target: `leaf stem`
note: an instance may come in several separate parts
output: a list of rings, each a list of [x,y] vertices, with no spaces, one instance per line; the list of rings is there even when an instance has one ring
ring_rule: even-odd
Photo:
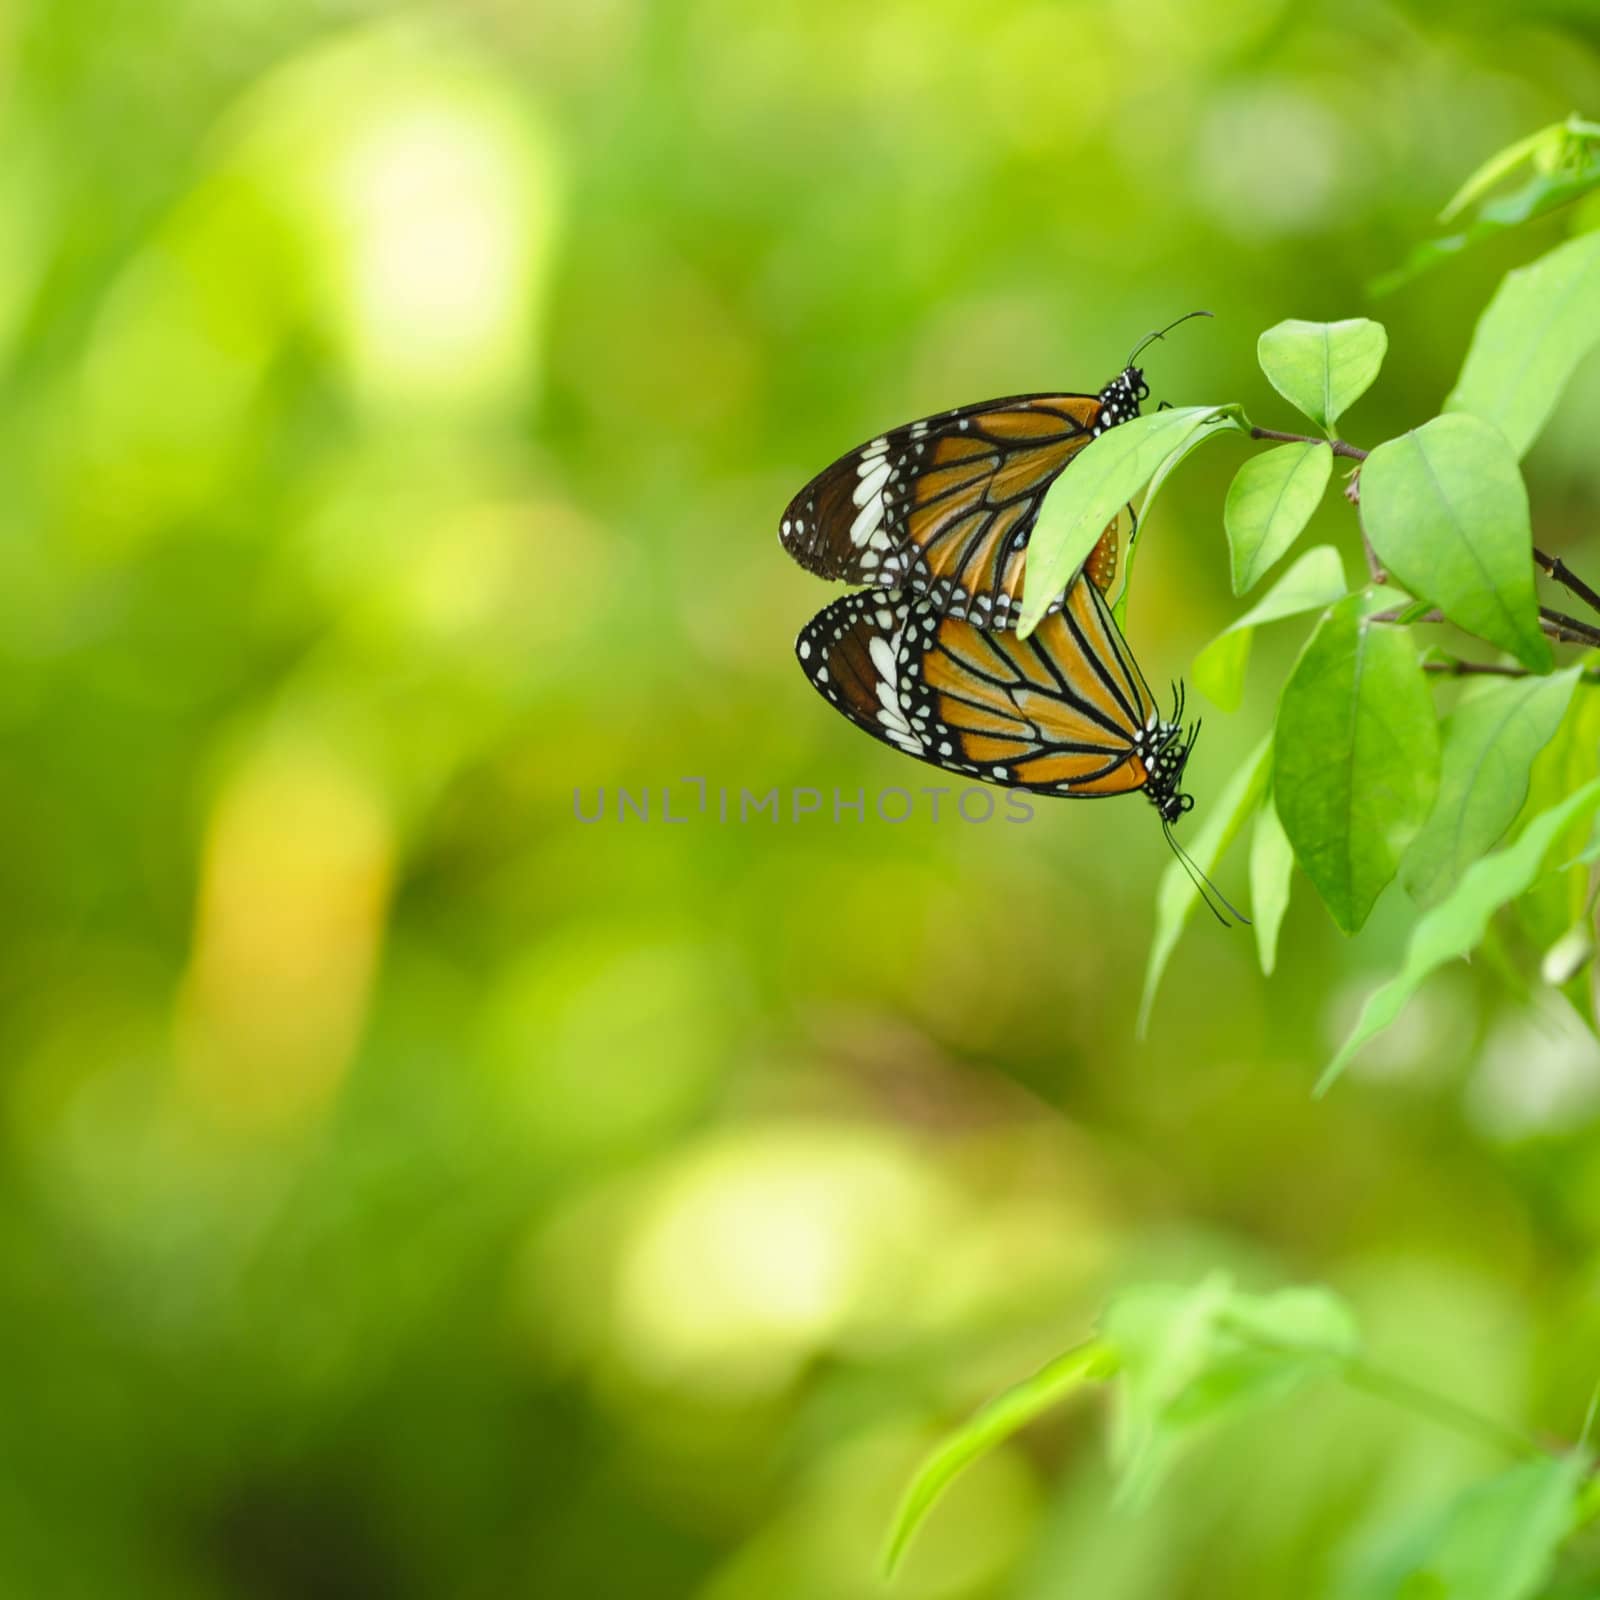
[[[1536,1458],[1550,1454],[1531,1435],[1371,1363],[1359,1356],[1329,1352],[1331,1369],[1346,1385],[1430,1420],[1461,1435],[1517,1457]],[[1307,1354],[1305,1349],[1286,1342],[1261,1337],[1246,1323],[1232,1317],[1225,1319],[1229,1331],[1243,1342],[1280,1353]]]
[[[1355,1357],[1342,1364],[1341,1375],[1348,1385],[1428,1419],[1459,1434],[1516,1457],[1535,1459],[1548,1454],[1533,1437],[1514,1427],[1469,1408],[1452,1399]]]
[[[1369,452],[1340,439],[1330,439],[1251,426],[1250,434],[1253,439],[1292,443],[1327,444],[1335,455],[1346,457],[1360,462],[1367,459]]]
[[[1453,677],[1490,676],[1509,678],[1523,678],[1541,676],[1526,668],[1507,664],[1484,663],[1455,659],[1426,662],[1422,666],[1425,672]],[[1600,669],[1587,669],[1580,675],[1579,682],[1594,684],[1600,682]]]

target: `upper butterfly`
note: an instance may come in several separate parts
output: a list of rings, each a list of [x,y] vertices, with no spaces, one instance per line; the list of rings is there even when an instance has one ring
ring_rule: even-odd
[[[1034,394],[980,402],[896,428],[847,453],[812,479],[790,502],[779,525],[780,541],[801,566],[826,578],[910,590],[947,615],[993,629],[1012,628],[1020,614],[1027,546],[1047,490],[1081,450],[1105,431],[1137,415],[1149,392],[1136,356],[1165,329],[1140,342],[1123,371],[1096,394]]]

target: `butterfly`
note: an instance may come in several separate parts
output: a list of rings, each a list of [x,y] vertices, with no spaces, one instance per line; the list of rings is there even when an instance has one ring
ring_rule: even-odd
[[[1068,586],[1062,604],[1025,639],[942,614],[931,600],[905,589],[855,591],[832,602],[810,620],[796,641],[796,656],[813,687],[857,726],[897,750],[952,773],[1050,796],[1092,798],[1143,791],[1158,813],[1167,843],[1219,922],[1228,920],[1212,898],[1241,922],[1245,921],[1176,841],[1172,825],[1193,808],[1193,797],[1180,788],[1201,724],[1184,727],[1184,688],[1175,683],[1171,715],[1164,717],[1097,584],[1082,579]]]
[[[1164,718],[1098,587],[1082,580],[1069,587],[1064,604],[1025,639],[941,614],[932,602],[905,589],[856,591],[826,606],[800,633],[795,648],[803,670],[816,690],[856,725],[896,749],[951,772],[1011,787],[1075,799],[1144,791],[1168,826],[1192,807],[1192,797],[1179,790],[1199,725],[1183,730],[1183,691],[1175,685],[1172,716]]]
[[[1123,370],[1096,394],[1031,394],[979,402],[893,429],[850,451],[813,478],[790,502],[779,524],[780,542],[801,566],[825,578],[910,590],[942,613],[993,629],[1013,628],[1020,613],[1028,543],[1046,492],[1082,449],[1104,432],[1138,415],[1150,392],[1135,361],[1144,348],[1171,328],[1152,333],[1135,348]],[[1109,582],[1115,567],[1115,522],[1089,560]]]

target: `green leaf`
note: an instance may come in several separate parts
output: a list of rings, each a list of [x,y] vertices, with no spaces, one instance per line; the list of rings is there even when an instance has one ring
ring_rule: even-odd
[[[1519,822],[1520,827],[1556,805],[1600,773],[1600,690],[1585,684],[1577,691],[1557,732],[1533,762],[1527,797]],[[1545,873],[1517,903],[1517,919],[1539,949],[1549,948],[1583,917],[1588,895],[1588,872],[1580,866]],[[1580,818],[1556,838],[1551,858],[1558,862],[1570,861],[1581,851],[1588,836],[1588,824]]]
[[[1073,461],[1072,470],[1061,474],[1047,492],[1029,544],[1022,615],[1018,627],[1019,636],[1026,637],[1080,569],[1111,519],[1144,487],[1168,457],[1181,449],[1197,431],[1212,424],[1212,431],[1237,431],[1237,423],[1217,425],[1227,408],[1216,406],[1192,406],[1165,410],[1123,422],[1090,442]]]
[[[1242,465],[1229,488],[1224,507],[1224,524],[1231,551],[1233,592],[1237,595],[1247,592],[1286,551],[1302,531],[1319,504],[1332,471],[1332,451],[1328,445],[1290,443],[1256,455]]]
[[[1347,1590],[1348,1600],[1416,1600],[1431,1595],[1443,1600],[1534,1600],[1549,1582],[1560,1547],[1574,1527],[1578,1495],[1591,1465],[1585,1453],[1577,1452],[1523,1462],[1491,1478],[1469,1486],[1371,1573]]]
[[[894,1572],[912,1537],[946,1487],[965,1468],[1028,1423],[1087,1384],[1104,1381],[1118,1369],[1116,1359],[1103,1340],[1094,1339],[1063,1354],[1032,1377],[1003,1392],[980,1409],[933,1452],[910,1483],[892,1526],[884,1559],[885,1572]]]
[[[1438,773],[1438,734],[1432,702],[1408,631],[1372,621],[1365,613],[1380,601],[1369,594],[1356,594],[1335,605],[1318,624],[1283,691],[1277,724],[1274,787],[1276,809],[1299,861],[1343,931],[1359,930],[1433,803]]]
[[[1462,184],[1439,214],[1438,221],[1446,224],[1477,200],[1524,160],[1559,147],[1566,137],[1564,126],[1558,123],[1546,127],[1498,151],[1485,160]]]
[[[1434,807],[1403,861],[1401,876],[1408,893],[1422,906],[1434,905],[1454,887],[1468,866],[1497,842],[1516,817],[1527,795],[1532,763],[1559,727],[1583,669],[1576,666],[1543,678],[1483,680],[1467,692],[1443,724],[1440,785]]]
[[[1196,837],[1189,854],[1202,872],[1210,875],[1257,802],[1265,784],[1270,765],[1271,735],[1261,741],[1233,776],[1226,790]],[[1167,866],[1158,886],[1156,928],[1149,956],[1137,1027],[1140,1035],[1146,1033],[1157,987],[1184,928],[1200,900],[1199,891],[1176,856]]]
[[[1257,360],[1270,383],[1287,400],[1326,431],[1331,431],[1336,421],[1375,380],[1387,350],[1387,333],[1380,323],[1356,317],[1330,324],[1288,319],[1259,335]]]
[[[1554,408],[1574,368],[1600,341],[1600,231],[1575,237],[1528,265],[1507,274],[1479,319],[1459,379],[1444,405],[1447,412],[1468,412],[1501,429],[1518,457],[1525,454]]]
[[[1308,1378],[1335,1372],[1359,1352],[1359,1335],[1348,1307],[1328,1290],[1302,1287],[1258,1296],[1235,1291],[1226,1275],[1214,1274],[1195,1287],[1152,1285],[1129,1289],[1112,1301],[1101,1320],[1102,1335],[1120,1362],[1110,1447],[1125,1501],[1146,1498],[1185,1445],[1201,1430],[1262,1400],[1286,1393]]]
[[[1152,510],[1164,486],[1175,469],[1213,435],[1205,429],[1200,429],[1164,459],[1151,478],[1140,505],[1136,527],[1127,544],[1122,587],[1112,611],[1119,627],[1125,628],[1132,581],[1133,565],[1146,533]]]
[[[1393,575],[1415,595],[1432,601],[1453,623],[1510,652],[1534,672],[1549,671],[1552,661],[1549,642],[1540,631],[1527,497],[1515,457],[1500,431],[1478,418],[1460,413],[1442,416],[1376,448],[1360,471],[1361,521],[1374,549]]]
[[[1367,290],[1375,296],[1385,295],[1481,241],[1549,213],[1586,196],[1600,186],[1600,161],[1576,170],[1533,174],[1524,186],[1513,193],[1485,204],[1470,226],[1452,235],[1421,243],[1413,249],[1401,266],[1371,281]]]
[[[1252,913],[1260,966],[1264,976],[1274,971],[1279,931],[1289,902],[1294,859],[1292,847],[1277,815],[1272,797],[1270,793],[1263,796],[1253,831],[1249,862]]]
[[[1197,687],[1220,708],[1230,711],[1238,707],[1255,627],[1326,606],[1344,597],[1348,588],[1340,558],[1334,547],[1323,545],[1307,550],[1259,601],[1198,653],[1192,665],[1192,676]]]
[[[1534,819],[1512,845],[1476,861],[1447,899],[1424,915],[1413,930],[1401,971],[1369,998],[1355,1027],[1319,1080],[1316,1091],[1323,1094],[1341,1073],[1356,1050],[1392,1022],[1423,980],[1439,967],[1468,954],[1483,938],[1493,912],[1526,891],[1541,871],[1553,841],[1570,821],[1590,813],[1600,801],[1600,779],[1595,779],[1549,811]]]

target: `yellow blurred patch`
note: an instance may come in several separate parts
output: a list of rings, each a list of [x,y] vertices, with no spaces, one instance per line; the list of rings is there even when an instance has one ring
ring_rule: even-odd
[[[207,831],[193,958],[180,996],[177,1019],[180,1085],[200,1110],[244,1131],[269,1131],[299,1125],[325,1108],[343,1077],[361,1035],[394,871],[390,825],[373,792],[323,751],[277,748],[253,758],[220,796]]]

